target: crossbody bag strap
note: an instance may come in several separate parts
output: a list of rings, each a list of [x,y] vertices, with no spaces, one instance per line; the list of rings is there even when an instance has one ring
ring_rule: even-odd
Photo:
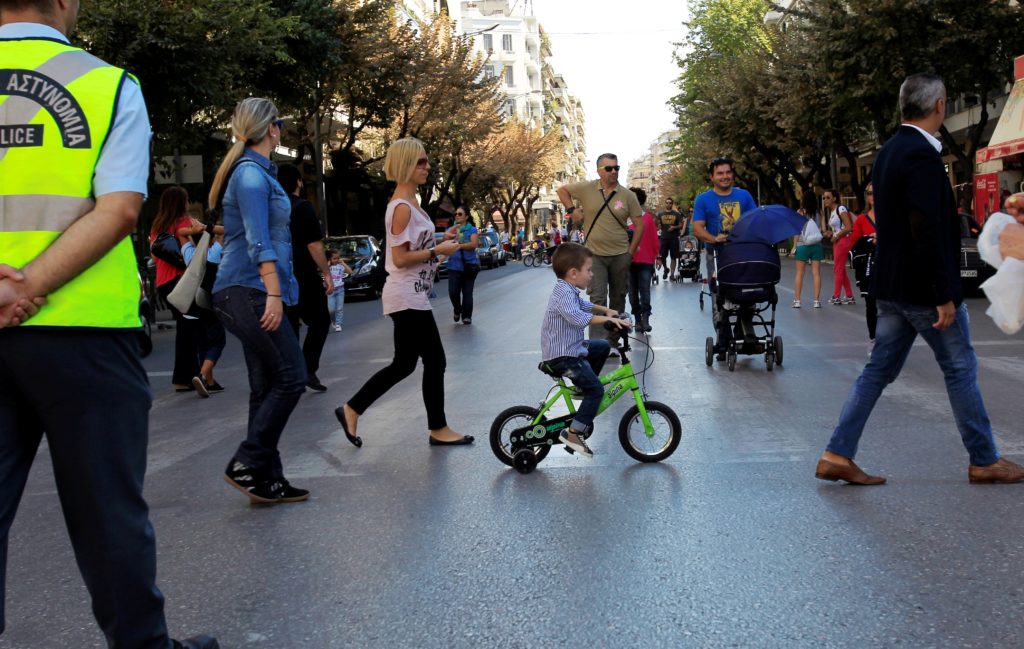
[[[603,212],[608,206],[610,201],[614,196],[617,190],[613,190],[609,196],[605,198],[604,202],[602,206],[596,215],[586,233],[586,238],[588,238],[596,223],[599,218]]]

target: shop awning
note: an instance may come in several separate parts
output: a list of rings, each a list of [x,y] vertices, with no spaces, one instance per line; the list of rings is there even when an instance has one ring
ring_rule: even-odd
[[[977,151],[975,161],[979,164],[1024,153],[1024,56],[1015,59],[1015,74],[1016,80],[988,146]]]

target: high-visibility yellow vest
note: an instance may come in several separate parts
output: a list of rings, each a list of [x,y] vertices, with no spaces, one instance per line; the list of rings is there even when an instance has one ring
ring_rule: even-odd
[[[130,81],[127,74],[80,49],[51,39],[0,40],[0,262],[19,269],[37,257],[77,220],[93,209],[92,181],[99,155],[110,130],[122,84]],[[49,302],[22,326],[126,328],[140,327],[139,308],[140,289],[134,252],[130,238],[125,238],[100,260],[46,298]]]

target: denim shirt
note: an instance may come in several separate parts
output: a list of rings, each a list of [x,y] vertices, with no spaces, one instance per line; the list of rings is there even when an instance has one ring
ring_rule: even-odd
[[[247,148],[240,159],[250,161],[238,164],[230,178],[223,200],[224,242],[221,261],[213,288],[214,292],[233,286],[247,287],[267,292],[260,277],[259,264],[268,261],[276,262],[282,299],[285,304],[292,305],[298,301],[298,285],[293,273],[290,222],[291,204],[287,195],[276,179],[276,166],[267,158]]]

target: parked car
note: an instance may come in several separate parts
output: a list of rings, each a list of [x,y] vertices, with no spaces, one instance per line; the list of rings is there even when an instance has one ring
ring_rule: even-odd
[[[448,271],[447,258],[444,258],[438,265],[435,272],[435,279],[445,279],[448,275]],[[443,243],[444,231],[434,232],[435,244]]]
[[[497,265],[496,252],[492,243],[488,237],[484,236],[478,236],[477,255],[481,268],[492,268]]]
[[[491,243],[492,252],[495,259],[495,264],[499,266],[504,266],[507,262],[507,251],[502,247],[498,233],[491,229],[480,233],[480,237],[486,237]]]
[[[351,235],[342,237],[328,237],[325,241],[325,246],[338,251],[341,257],[353,271],[345,280],[346,295],[365,295],[371,297],[380,297],[387,274],[384,265],[384,251],[375,237],[368,235]]]
[[[965,237],[961,239],[960,261],[960,271],[961,283],[965,292],[977,292],[981,284],[997,271],[981,259],[979,252],[976,238]]]

